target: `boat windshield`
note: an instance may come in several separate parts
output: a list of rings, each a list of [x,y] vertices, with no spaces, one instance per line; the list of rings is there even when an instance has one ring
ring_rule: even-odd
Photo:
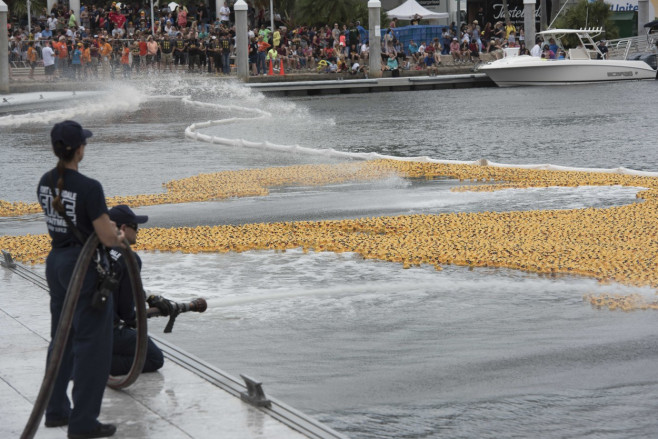
[[[544,41],[549,42],[552,38],[559,48],[570,54],[570,58],[575,59],[576,57],[580,59],[591,59],[593,54],[595,58],[596,56],[604,56],[593,39],[599,36],[604,30],[600,28],[574,29],[551,29],[537,33],[542,37]],[[566,49],[564,45],[564,38],[570,35],[575,36],[579,42],[579,46],[575,48]]]

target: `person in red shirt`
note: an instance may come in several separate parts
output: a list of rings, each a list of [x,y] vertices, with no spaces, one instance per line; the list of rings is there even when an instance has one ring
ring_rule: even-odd
[[[123,29],[127,19],[124,15],[120,13],[120,8],[119,10],[118,6],[116,10],[112,9],[108,15],[109,20],[113,23],[115,28]]]
[[[470,43],[469,44],[469,48],[471,60],[475,62],[475,61],[479,60],[479,48],[478,44],[476,40],[472,39]]]
[[[285,68],[288,69],[290,68],[289,55],[287,47],[284,45],[280,45],[280,46],[276,48],[278,55],[279,60],[285,64]]]
[[[147,60],[148,48],[145,36],[142,36],[139,42],[139,52],[140,66],[140,70],[145,71],[147,64]]]
[[[267,50],[272,46],[264,40],[262,36],[258,36],[258,40],[257,45],[258,45],[257,72],[259,74],[267,74],[266,65]]]
[[[331,63],[336,63],[335,51],[334,50],[332,46],[327,46],[325,50],[325,56],[327,60],[333,62]]]
[[[434,56],[435,48],[432,44],[427,44],[424,51],[425,53],[431,56]]]
[[[101,59],[100,52],[100,45],[99,40],[97,35],[95,35],[91,42],[89,46],[91,59],[90,68],[91,75],[92,73],[95,78],[98,78],[98,68],[100,64]]]

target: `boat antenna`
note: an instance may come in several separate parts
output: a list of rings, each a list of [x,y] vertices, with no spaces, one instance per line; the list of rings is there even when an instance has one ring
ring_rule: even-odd
[[[567,5],[570,2],[566,1],[564,3],[549,25],[548,24],[548,29],[551,29],[553,24],[555,21],[559,16],[563,10]]]

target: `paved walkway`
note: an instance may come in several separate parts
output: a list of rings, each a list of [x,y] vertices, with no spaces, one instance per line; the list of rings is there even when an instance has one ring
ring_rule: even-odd
[[[115,437],[128,439],[227,438],[245,439],[258,438],[269,439],[306,437],[270,416],[267,412],[251,406],[199,376],[167,359],[164,366],[159,372],[141,375],[135,384],[122,392],[106,388],[100,421],[116,423],[118,430]],[[24,429],[43,378],[49,335],[48,293],[4,267],[0,267],[0,325],[2,335],[0,342],[0,438],[18,438]],[[44,428],[43,419],[36,438],[66,438],[66,428]]]

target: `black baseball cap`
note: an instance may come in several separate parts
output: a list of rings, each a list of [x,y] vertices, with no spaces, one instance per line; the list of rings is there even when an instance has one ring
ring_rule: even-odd
[[[86,139],[92,137],[92,132],[83,128],[79,123],[71,120],[65,120],[65,121],[55,124],[51,131],[51,141],[56,153],[57,153],[58,143],[59,141],[67,149],[76,149],[82,145],[86,144]]]
[[[148,222],[148,216],[142,215],[137,215],[131,210],[129,206],[125,205],[118,205],[113,207],[109,211],[109,216],[111,220],[115,222],[118,226],[126,224],[142,224]]]

